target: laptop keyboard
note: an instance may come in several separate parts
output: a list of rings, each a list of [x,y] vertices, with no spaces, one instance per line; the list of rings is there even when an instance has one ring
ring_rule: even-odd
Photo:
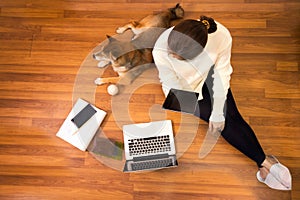
[[[155,153],[160,153],[167,152],[171,151],[171,148],[169,135],[165,135],[163,136],[159,136],[144,138],[130,139],[129,142],[129,154],[130,156],[143,155]]]
[[[166,159],[154,160],[141,162],[131,163],[132,170],[138,170],[151,169],[167,167],[169,166],[173,166],[172,158],[168,158]]]

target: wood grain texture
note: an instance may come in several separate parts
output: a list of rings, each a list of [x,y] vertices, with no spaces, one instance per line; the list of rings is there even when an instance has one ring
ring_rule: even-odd
[[[174,6],[178,1],[142,0],[48,0],[0,0],[0,199],[124,199],[129,200],[150,199],[157,200],[180,199],[293,200],[300,199],[300,90],[299,73],[300,51],[299,36],[300,1],[293,0],[182,0],[181,4],[186,12],[186,18],[197,18],[201,15],[207,15],[227,26],[233,36],[232,63],[234,70],[231,82],[231,87],[241,113],[254,130],[266,153],[276,155],[291,171],[293,178],[293,190],[288,192],[272,190],[257,181],[255,176],[257,169],[256,165],[221,138],[210,154],[204,159],[198,159],[198,152],[204,138],[207,124],[193,117],[163,110],[160,107],[164,99],[154,67],[146,72],[129,87],[120,88],[123,96],[112,97],[107,94],[105,85],[97,87],[92,82],[97,77],[115,75],[110,68],[102,71],[96,67],[96,62],[91,59],[91,52],[109,35],[114,35],[116,28],[133,19],[138,20],[149,14]],[[55,136],[77,97],[87,97],[93,100],[96,105],[109,113],[100,128],[110,140],[122,141],[121,125],[130,121],[143,122],[168,118],[173,121],[177,149],[180,156],[178,168],[144,173],[126,174],[104,162],[97,159],[88,152],[81,152]]]

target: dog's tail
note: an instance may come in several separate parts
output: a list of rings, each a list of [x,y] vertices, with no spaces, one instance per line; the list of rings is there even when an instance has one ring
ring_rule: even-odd
[[[180,5],[178,2],[175,7],[171,8],[169,8],[169,10],[171,14],[171,20],[178,19],[180,19],[184,17],[184,10]]]

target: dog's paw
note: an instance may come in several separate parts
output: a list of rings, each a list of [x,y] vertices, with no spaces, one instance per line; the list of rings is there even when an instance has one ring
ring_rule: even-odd
[[[121,34],[125,32],[126,30],[126,28],[122,27],[120,27],[116,29],[116,33]]]
[[[103,60],[99,62],[98,62],[97,66],[100,68],[104,68],[105,67],[109,64],[110,64],[110,61]]]
[[[102,78],[98,78],[96,79],[95,79],[94,83],[97,85],[101,85],[105,83],[102,81]]]

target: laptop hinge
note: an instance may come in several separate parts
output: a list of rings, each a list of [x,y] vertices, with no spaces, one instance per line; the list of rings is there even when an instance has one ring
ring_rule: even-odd
[[[169,156],[169,154],[165,153],[166,154],[161,154],[155,155],[145,156],[135,157],[134,156],[133,161],[138,161],[153,160],[157,159],[168,158]]]

